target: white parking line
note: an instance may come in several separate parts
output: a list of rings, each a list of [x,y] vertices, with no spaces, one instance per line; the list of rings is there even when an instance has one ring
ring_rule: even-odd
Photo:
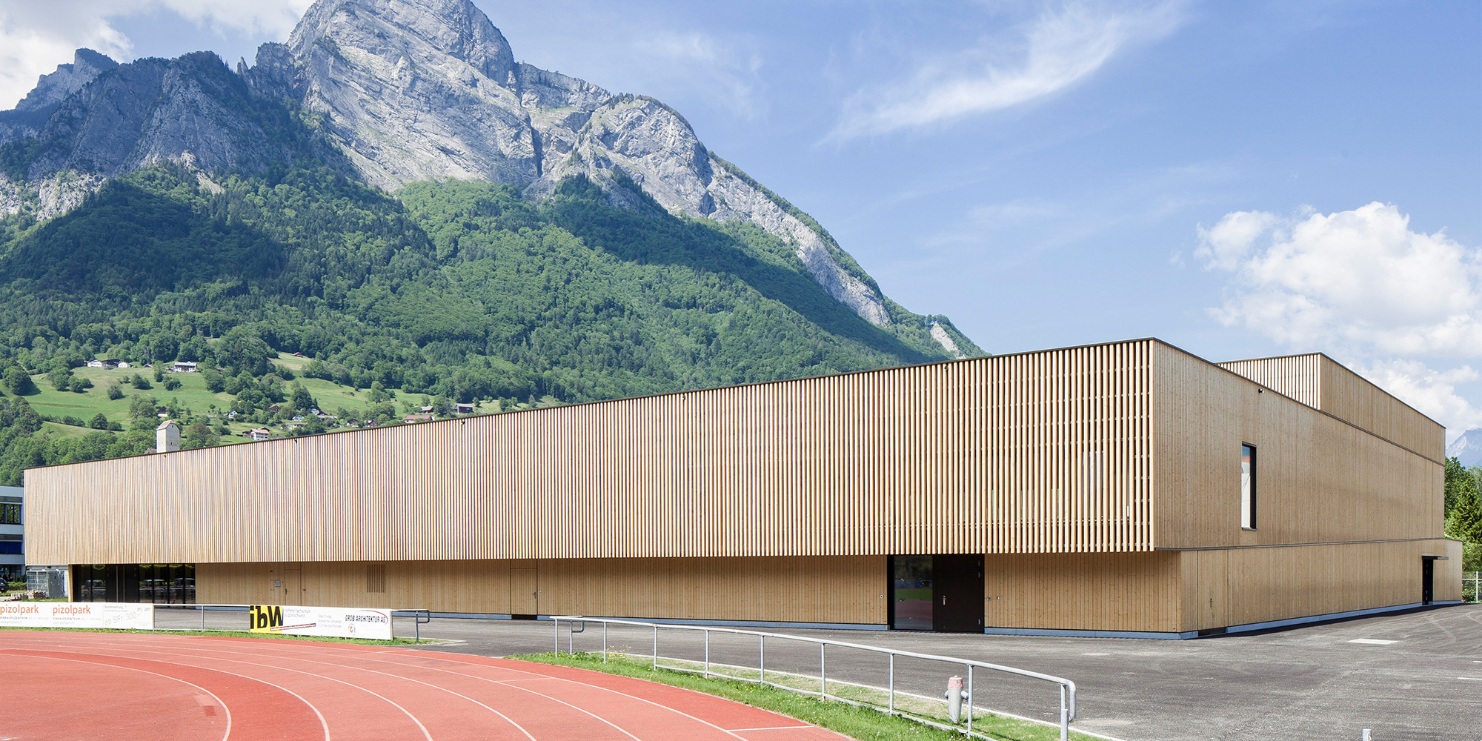
[[[1348,641],[1350,643],[1370,645],[1388,645],[1396,643],[1398,641],[1392,640],[1370,639],[1365,639],[1361,638]]]

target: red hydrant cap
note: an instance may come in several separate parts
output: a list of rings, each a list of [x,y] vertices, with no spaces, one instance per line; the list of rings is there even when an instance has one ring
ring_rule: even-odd
[[[948,687],[950,689],[960,689],[963,685],[963,679],[959,676],[953,676],[949,678]]]

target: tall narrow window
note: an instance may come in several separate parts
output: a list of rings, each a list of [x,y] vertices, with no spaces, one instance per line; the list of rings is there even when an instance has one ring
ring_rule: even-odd
[[[1257,517],[1256,454],[1256,448],[1248,444],[1243,444],[1241,458],[1241,524],[1243,528],[1252,530],[1256,528]]]

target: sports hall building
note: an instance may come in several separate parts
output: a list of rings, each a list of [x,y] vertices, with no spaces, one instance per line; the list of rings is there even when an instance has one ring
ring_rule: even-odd
[[[1460,599],[1460,543],[1442,538],[1443,428],[1322,354],[1212,364],[1153,338],[1123,342],[569,406],[31,470],[26,473],[28,563],[70,565],[72,599],[415,608],[518,618],[557,614],[977,632],[1067,631],[1174,637]]]

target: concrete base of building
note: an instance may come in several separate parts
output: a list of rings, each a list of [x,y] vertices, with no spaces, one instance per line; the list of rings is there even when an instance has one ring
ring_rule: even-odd
[[[1462,601],[1436,601],[1427,604],[1413,603],[1300,617],[1193,631],[1170,632],[1008,628],[986,628],[983,633],[990,635],[1010,635],[1052,637],[1114,638],[1169,640],[1178,640],[1271,630],[1322,622],[1334,621],[1413,610],[1421,608],[1460,605]]]
[[[580,616],[595,619],[622,620],[663,625],[721,627],[756,629],[887,631],[891,629],[889,625],[879,624],[774,621],[729,620],[691,619],[600,616]],[[569,616],[551,616],[543,615],[536,618],[540,620],[550,620],[554,617],[566,618]]]

